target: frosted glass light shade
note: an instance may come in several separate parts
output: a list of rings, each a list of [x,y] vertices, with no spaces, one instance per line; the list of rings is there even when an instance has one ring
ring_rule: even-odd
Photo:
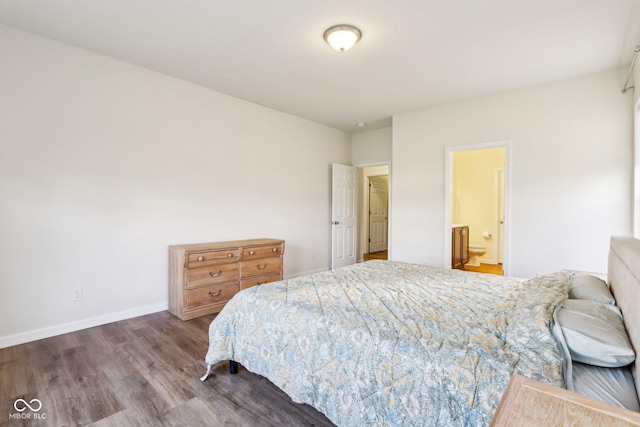
[[[359,29],[350,25],[346,25],[338,25],[331,27],[325,31],[324,38],[328,44],[338,51],[343,52],[350,49],[361,37],[361,33]]]

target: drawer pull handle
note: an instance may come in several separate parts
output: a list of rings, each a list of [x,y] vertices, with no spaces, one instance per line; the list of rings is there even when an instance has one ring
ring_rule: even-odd
[[[220,288],[218,291],[214,293],[213,291],[209,291],[208,294],[211,297],[215,297],[221,295],[222,291]]]
[[[275,246],[272,250],[273,253],[277,253],[278,251],[278,250]]]
[[[249,253],[249,255],[254,255],[255,253],[255,251],[254,250],[250,250]]]
[[[221,275],[222,271],[223,270],[217,270],[219,271],[215,273],[210,271],[209,273],[208,273],[210,277],[217,277]]]
[[[234,257],[233,256],[233,253],[228,253],[227,257],[230,258]]]
[[[203,256],[199,256],[197,259],[197,261],[203,261],[204,259],[204,257]]]
[[[264,269],[267,265],[267,263],[261,263],[263,264],[258,264],[257,267],[259,269]]]

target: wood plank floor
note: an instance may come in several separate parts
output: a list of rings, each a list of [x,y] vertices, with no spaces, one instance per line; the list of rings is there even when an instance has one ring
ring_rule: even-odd
[[[227,362],[219,363],[205,383],[198,380],[205,372],[204,358],[208,344],[208,327],[214,315],[183,322],[165,311],[0,350],[0,426],[100,426],[334,426],[326,417],[308,405],[296,404],[283,392],[267,380],[241,368],[239,374],[230,376]],[[46,419],[17,419],[8,416],[19,412],[13,407],[17,399],[40,400],[42,407],[38,414]]]
[[[481,263],[480,266],[476,267],[464,265],[464,270],[467,271],[477,272],[489,274],[499,275],[503,275],[503,264],[485,264]]]
[[[383,251],[365,254],[363,254],[363,260],[365,261],[374,259],[387,260],[388,258],[388,252],[389,251],[385,250]]]

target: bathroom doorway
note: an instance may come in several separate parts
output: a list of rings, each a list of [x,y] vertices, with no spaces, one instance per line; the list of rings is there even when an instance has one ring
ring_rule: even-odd
[[[445,260],[451,259],[451,225],[467,225],[469,229],[469,263],[465,265],[464,270],[484,272],[495,274],[508,274],[507,230],[508,226],[507,216],[508,196],[507,188],[509,172],[508,162],[509,154],[509,141],[448,148],[447,151],[445,221]]]

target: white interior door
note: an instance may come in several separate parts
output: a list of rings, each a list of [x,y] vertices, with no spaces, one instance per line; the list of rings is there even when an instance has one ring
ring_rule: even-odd
[[[373,176],[369,178],[369,253],[387,250],[388,246],[388,177],[384,176]]]
[[[357,186],[357,168],[350,166],[334,164],[332,166],[332,269],[356,263],[357,259],[356,252],[357,208],[356,192]]]

